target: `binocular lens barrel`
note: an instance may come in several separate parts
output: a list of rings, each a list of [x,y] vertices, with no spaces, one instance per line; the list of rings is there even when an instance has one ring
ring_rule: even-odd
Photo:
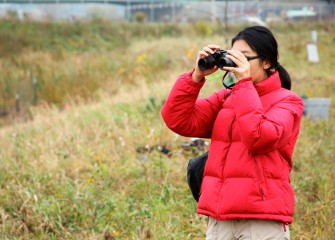
[[[221,58],[219,59],[217,64],[220,69],[223,69],[223,67],[236,67],[236,65],[231,59],[227,58]]]
[[[199,67],[202,71],[207,69],[211,69],[215,66],[217,66],[221,69],[223,70],[224,67],[236,67],[236,64],[230,59],[226,57],[227,53],[225,50],[217,50],[215,53],[204,58],[199,59],[198,64]]]
[[[200,59],[199,58],[198,64],[199,68],[203,71],[204,70],[213,68],[216,64],[216,62],[215,58],[211,55],[210,56]]]

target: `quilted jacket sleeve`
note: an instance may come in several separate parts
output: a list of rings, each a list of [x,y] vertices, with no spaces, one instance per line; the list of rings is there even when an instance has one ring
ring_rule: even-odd
[[[264,112],[262,104],[257,92],[253,84],[250,80],[241,80],[233,89],[231,97],[240,131],[241,139],[250,151],[256,153],[263,153],[278,149],[288,143],[292,137],[296,137],[300,122],[303,110],[303,101],[299,96],[293,93],[283,97],[283,99],[269,108],[268,112]]]
[[[174,132],[183,136],[190,137],[209,138],[211,137],[213,125],[218,112],[222,106],[222,100],[227,91],[222,89],[223,90],[217,92],[206,98],[198,98],[199,92],[204,84],[205,80],[199,83],[193,81],[191,77],[192,72],[188,73],[185,73],[179,76],[164,104],[161,114],[167,126]]]

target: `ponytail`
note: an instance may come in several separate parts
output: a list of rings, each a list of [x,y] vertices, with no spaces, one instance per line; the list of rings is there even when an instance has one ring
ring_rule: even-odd
[[[277,69],[277,70],[279,74],[281,82],[282,87],[289,90],[291,89],[291,79],[289,74],[283,66],[281,66],[278,62]]]

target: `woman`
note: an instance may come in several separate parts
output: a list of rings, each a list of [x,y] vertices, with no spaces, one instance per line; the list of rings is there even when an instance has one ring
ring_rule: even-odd
[[[207,163],[205,168],[198,206],[198,213],[209,216],[206,239],[290,239],[289,229],[287,225],[291,223],[294,210],[294,195],[290,180],[290,171],[292,167],[292,156],[295,144],[298,136],[303,109],[303,101],[299,96],[291,91],[291,80],[289,74],[278,62],[278,48],[276,40],[269,29],[259,26],[245,28],[232,39],[232,49],[228,51],[227,57],[235,63],[237,67],[224,67],[224,70],[231,72],[235,75],[237,82],[232,89],[222,89],[205,98],[198,98],[198,94],[206,81],[205,77],[218,70],[218,66],[202,71],[196,64],[194,69],[190,72],[180,75],[173,87],[162,109],[162,115],[165,122],[172,131],[187,137],[211,138],[211,143]],[[214,53],[221,46],[215,45],[208,45],[198,52],[197,61]]]

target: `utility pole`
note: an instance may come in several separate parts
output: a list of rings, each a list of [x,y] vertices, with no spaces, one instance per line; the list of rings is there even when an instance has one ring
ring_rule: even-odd
[[[224,21],[225,31],[228,31],[228,0],[225,1],[224,17]]]
[[[126,11],[126,18],[128,22],[131,22],[132,18],[131,20],[131,9],[130,0],[127,0]]]
[[[154,5],[153,0],[151,0],[150,3],[150,22],[154,22]]]
[[[213,23],[217,20],[217,16],[215,15],[217,15],[216,10],[216,0],[211,0],[211,12],[212,12],[211,16],[211,20]]]

